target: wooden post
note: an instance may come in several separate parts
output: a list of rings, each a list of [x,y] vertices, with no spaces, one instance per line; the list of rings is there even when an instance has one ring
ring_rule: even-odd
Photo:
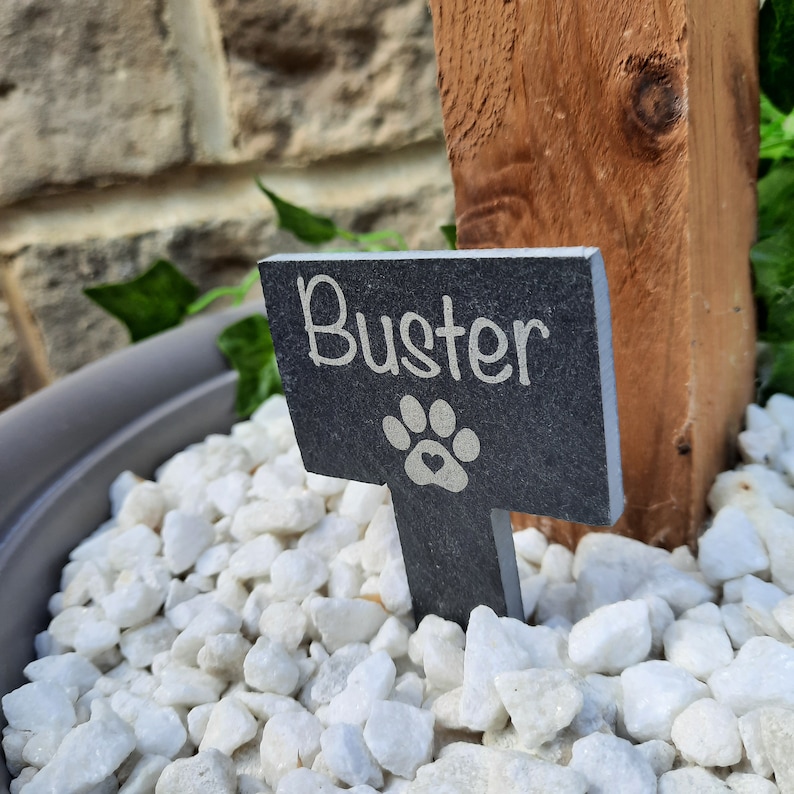
[[[668,548],[693,539],[706,510],[705,497],[715,474],[729,465],[745,406],[753,397],[755,325],[748,256],[755,229],[755,183],[758,145],[757,0],[588,0],[431,0],[446,139],[455,190],[459,245],[463,248],[589,245],[601,247],[610,283],[626,510],[615,531]],[[540,519],[541,527],[554,539],[572,546],[592,528]],[[539,521],[518,516],[518,526]]]

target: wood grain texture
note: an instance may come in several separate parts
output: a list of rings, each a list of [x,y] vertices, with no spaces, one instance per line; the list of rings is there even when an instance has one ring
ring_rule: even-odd
[[[585,4],[556,0],[431,0],[446,138],[455,189],[459,245],[463,248],[594,245],[602,249],[610,285],[626,509],[615,531],[669,548],[692,539],[706,512],[705,496],[715,474],[730,463],[743,409],[753,392],[755,326],[748,253],[754,235],[757,134],[756,3],[752,0],[591,0]],[[514,526],[539,525],[554,539],[572,546],[591,528],[547,519],[514,516]]]

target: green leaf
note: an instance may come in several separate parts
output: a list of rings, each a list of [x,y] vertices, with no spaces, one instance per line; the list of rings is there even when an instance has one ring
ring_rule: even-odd
[[[787,116],[778,110],[765,95],[761,93],[760,116],[760,144],[759,155],[762,160],[777,161],[787,159],[794,159],[794,110]]]
[[[790,112],[794,106],[794,0],[766,0],[760,12],[759,23],[760,80],[762,89],[777,106],[785,113]]]
[[[758,239],[762,240],[782,231],[794,217],[794,162],[788,162],[775,164],[770,170],[758,183]]]
[[[129,330],[132,343],[178,325],[186,315],[188,307],[198,294],[198,287],[186,277],[168,260],[157,260],[146,272],[128,282],[115,283],[85,288],[83,293],[109,313],[121,321]]]
[[[232,305],[237,306],[242,304],[248,292],[256,281],[259,276],[258,268],[254,268],[239,285],[230,287],[220,287],[210,290],[201,296],[187,307],[187,314],[191,315],[196,314],[203,310],[216,300],[225,297],[233,297]]]
[[[455,224],[449,224],[447,225],[443,225],[439,227],[448,245],[449,249],[453,250],[457,250],[457,228]]]
[[[261,191],[270,199],[277,213],[280,227],[290,232],[301,241],[310,244],[320,244],[328,242],[339,236],[340,231],[331,219],[316,215],[302,208],[287,202],[265,187],[261,181],[257,178],[256,183]]]
[[[768,345],[763,352],[763,360],[759,360],[759,402],[763,402],[772,395],[781,392],[794,396],[794,340],[787,343]]]
[[[274,346],[270,333],[268,321],[261,315],[256,314],[235,323],[225,329],[218,337],[218,346],[231,365],[239,374],[236,402],[237,413],[241,416],[248,416],[272,394],[284,393],[276,362]]]
[[[761,338],[770,342],[783,342],[794,341],[794,220],[780,232],[755,245],[750,252],[754,270],[756,295],[762,303],[759,321]]]

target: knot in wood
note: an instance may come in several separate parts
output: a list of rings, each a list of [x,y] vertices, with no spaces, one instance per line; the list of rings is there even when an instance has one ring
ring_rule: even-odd
[[[658,160],[665,149],[671,145],[670,137],[686,113],[678,62],[659,54],[643,57],[629,56],[623,64],[626,81],[624,132],[630,147],[635,153],[651,160]]]

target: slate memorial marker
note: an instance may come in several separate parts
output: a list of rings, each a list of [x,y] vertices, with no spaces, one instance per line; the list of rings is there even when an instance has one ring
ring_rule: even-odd
[[[613,525],[624,509],[607,281],[600,253],[595,247],[372,254],[279,255],[260,262],[260,272],[278,365],[305,468],[319,474],[390,486],[417,624],[429,612],[466,625],[471,609],[483,603],[499,614],[524,619],[509,517],[511,509],[594,525]]]

